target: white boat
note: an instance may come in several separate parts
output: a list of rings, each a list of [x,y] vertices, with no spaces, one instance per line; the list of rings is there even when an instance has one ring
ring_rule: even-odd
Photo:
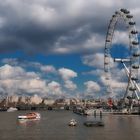
[[[17,108],[11,107],[8,109],[7,108],[7,112],[12,112],[17,111]]]
[[[40,119],[41,117],[40,113],[34,112],[29,112],[31,113],[26,113],[28,114],[18,116],[18,119]]]
[[[71,126],[76,126],[77,124],[77,123],[75,119],[71,119],[68,125]]]

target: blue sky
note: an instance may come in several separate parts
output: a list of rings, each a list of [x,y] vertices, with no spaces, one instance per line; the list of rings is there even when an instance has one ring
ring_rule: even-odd
[[[27,1],[21,0],[0,0],[1,5],[0,6],[0,96],[15,95],[29,95],[37,94],[40,96],[71,96],[83,96],[90,95],[97,98],[102,96],[103,97],[107,96],[105,92],[104,69],[104,51],[106,34],[109,22],[114,12],[123,7],[129,9],[134,16],[134,20],[137,22],[136,26],[139,31],[140,27],[140,21],[139,17],[140,13],[139,2],[138,0],[131,1],[131,0],[118,1],[108,0],[104,1],[100,0],[76,0],[74,3],[69,0],[42,0],[38,1],[34,0]],[[128,34],[122,22],[115,30],[113,41],[114,45],[111,50],[111,55],[117,57],[128,57],[128,41],[129,43]],[[118,64],[113,64],[112,73],[114,73],[112,84],[114,87],[116,94],[119,90],[121,86],[120,81],[124,81],[118,77],[125,78],[123,69],[116,69]]]

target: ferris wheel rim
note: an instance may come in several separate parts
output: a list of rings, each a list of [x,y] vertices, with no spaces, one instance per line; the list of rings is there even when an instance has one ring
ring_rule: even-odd
[[[111,79],[110,72],[110,57],[111,59],[110,49],[112,45],[112,41],[114,33],[115,27],[119,19],[122,18],[124,20],[125,24],[128,29],[129,41],[129,46],[131,47],[130,66],[130,71],[129,78],[130,76],[131,80],[134,80],[139,79],[135,76],[137,75],[135,70],[138,70],[139,68],[139,61],[140,53],[139,46],[138,35],[137,37],[138,31],[136,29],[135,24],[136,24],[133,19],[133,15],[131,15],[129,11],[126,9],[121,9],[117,11],[116,11],[114,15],[113,14],[109,24],[106,36],[105,44],[104,57],[104,70],[106,74],[106,80],[110,80]],[[130,82],[130,80],[128,80],[128,85]],[[109,87],[111,91],[112,93],[112,91],[111,87]],[[133,73],[134,71],[134,75]]]

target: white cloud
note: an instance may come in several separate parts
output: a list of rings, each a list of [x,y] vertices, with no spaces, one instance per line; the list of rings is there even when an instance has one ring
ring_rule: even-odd
[[[115,44],[122,44],[126,45],[127,48],[129,45],[129,36],[127,30],[125,31],[118,31],[118,30],[114,32],[114,35],[112,43]]]
[[[21,81],[22,85],[18,88],[23,89],[25,89],[27,92],[32,93],[36,93],[40,94],[41,93],[45,95],[46,93],[47,95],[46,86],[46,82],[40,79],[31,79],[29,80]]]
[[[71,81],[71,79],[77,77],[77,73],[70,69],[62,68],[61,67],[58,71],[58,72],[64,81],[64,87],[70,90],[75,90],[77,87],[77,85]]]
[[[64,78],[64,85],[62,86],[59,82],[51,80],[52,79],[48,80],[51,82],[47,82],[48,79],[45,80],[41,78],[41,76],[37,73],[33,72],[29,72],[25,71],[22,67],[16,66],[12,66],[7,64],[1,67],[0,68],[0,89],[1,95],[6,96],[7,94],[10,95],[18,94],[19,95],[31,95],[36,94],[40,96],[57,96],[57,97],[65,94],[65,92],[63,89],[64,87],[72,91],[76,89],[77,87],[71,80],[71,78],[74,78],[77,74],[73,71],[69,69],[63,69],[65,68],[60,69],[61,76]],[[45,71],[50,72],[51,69],[55,70],[55,71],[57,70],[53,69],[55,67],[49,66],[49,69],[45,67]]]
[[[13,83],[20,81],[21,85],[19,84],[17,87],[19,89],[23,91],[30,92],[30,93],[37,92],[42,89],[42,93],[43,92],[47,94],[47,91],[50,91],[46,84],[47,80],[48,81],[52,84],[54,84],[54,82],[52,81],[60,79],[60,77],[62,78],[64,83],[62,87],[67,89],[71,91],[75,90],[77,87],[77,85],[71,80],[76,77],[77,77],[77,73],[70,69],[65,68],[61,68],[57,70],[53,65],[42,65],[41,63],[27,62],[19,63],[17,59],[2,59],[3,63],[10,63],[8,64],[3,65],[5,66],[0,67],[0,78],[4,83],[6,86],[11,85],[11,88],[13,88],[13,93],[17,91],[14,91],[16,87],[14,88],[13,87],[12,81],[14,81]],[[26,68],[29,66],[38,70],[41,70],[41,72],[27,72],[21,67],[22,66],[24,66]],[[45,72],[46,73],[47,73],[46,78],[45,80],[42,79]],[[59,95],[61,93],[59,89],[57,92],[56,90],[55,94],[58,92]],[[55,76],[53,75],[49,75],[51,74],[55,74]],[[11,63],[13,65],[8,65]],[[17,65],[17,64],[21,66],[15,66]],[[54,94],[54,90],[52,93]],[[6,78],[6,81],[3,81],[5,80]],[[26,65],[27,63],[27,67]],[[50,87],[50,84],[49,85]]]
[[[1,67],[0,68],[0,87],[4,90],[3,92],[10,94],[24,94],[28,93],[29,95],[35,93],[40,94],[38,95],[43,96],[47,95],[46,88],[46,81],[42,79],[40,79],[39,75],[34,72],[26,72],[23,68],[16,66],[5,65]]]
[[[77,77],[77,73],[70,69],[64,68],[60,68],[58,71],[63,80],[71,80],[69,79]]]
[[[93,53],[95,54],[86,55],[82,57],[82,60],[83,64],[87,65],[88,66],[94,67],[95,68],[104,69],[104,53]],[[114,63],[114,61],[112,57],[110,57],[108,61],[109,63],[110,61],[110,68],[114,68],[117,67],[118,64],[116,63]]]
[[[56,73],[57,72],[54,66],[50,65],[42,65],[41,67],[40,65],[40,70],[46,73]]]
[[[24,76],[25,72],[22,68],[17,66],[14,68],[11,66],[7,64],[1,67],[0,68],[0,79],[14,79],[16,76],[16,78],[20,78],[22,75],[23,74]]]
[[[73,91],[74,90],[77,88],[77,85],[72,82],[73,81],[67,80],[66,79],[64,86],[66,88]]]
[[[100,91],[100,87],[98,83],[93,81],[88,81],[83,84],[86,86],[86,92],[89,93],[93,93],[94,94],[96,92]]]
[[[104,67],[104,54],[102,53],[95,53],[97,54],[83,56],[82,58],[83,64],[93,67],[99,68],[103,69]]]
[[[48,82],[47,90],[48,88],[48,93],[51,95],[63,95],[62,89],[60,84],[58,82],[54,81],[53,81],[49,83]]]

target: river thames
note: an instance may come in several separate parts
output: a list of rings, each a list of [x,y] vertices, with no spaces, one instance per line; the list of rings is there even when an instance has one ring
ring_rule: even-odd
[[[40,111],[41,115],[41,119],[37,121],[38,120],[30,121],[18,121],[16,116],[21,115],[27,113],[23,111],[18,111],[16,112],[0,112],[0,140],[139,140],[140,136],[140,116],[131,116],[133,115],[127,116],[115,115],[107,114],[103,114],[103,116],[102,120],[104,121],[105,125],[104,127],[87,127],[82,124],[87,120],[92,120],[96,118],[92,117],[89,117],[77,115],[70,111]],[[77,120],[78,124],[76,127],[72,127],[68,126],[68,122],[73,118]],[[95,119],[99,119],[98,117]]]

